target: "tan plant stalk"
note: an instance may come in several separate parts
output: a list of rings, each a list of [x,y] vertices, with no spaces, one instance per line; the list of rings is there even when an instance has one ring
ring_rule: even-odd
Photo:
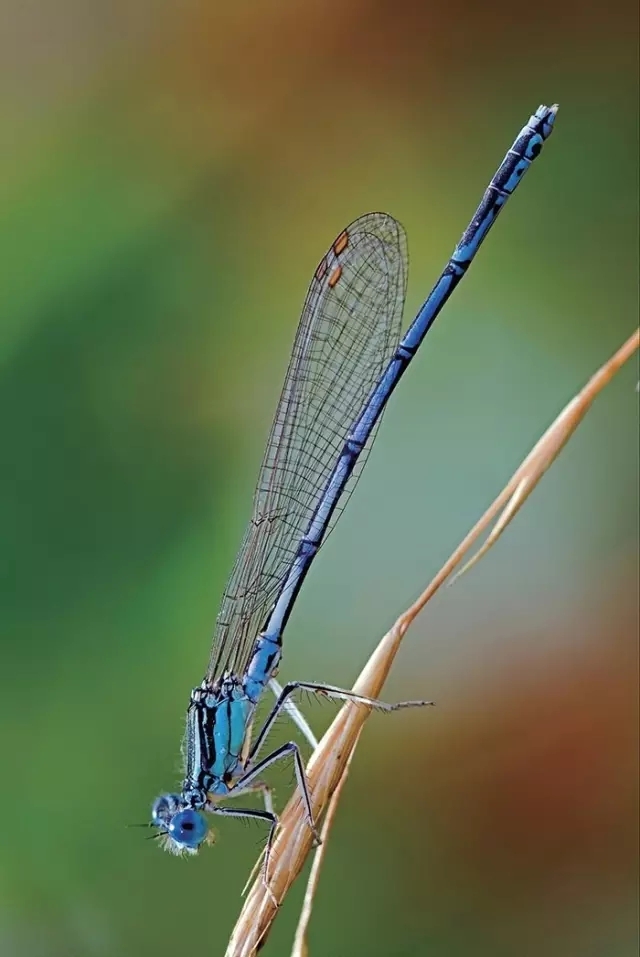
[[[419,598],[400,616],[375,649],[353,687],[356,693],[375,698],[379,696],[403,637],[421,610],[457,567],[479,538],[495,520],[494,525],[485,542],[458,574],[462,574],[495,543],[562,449],[597,396],[640,345],[640,335],[637,330],[591,378],[582,390],[569,402],[516,471],[503,490],[460,544]],[[283,812],[269,862],[269,887],[265,885],[262,874],[258,874],[248,894],[227,947],[226,957],[254,957],[266,937],[280,905],[303,866],[312,846],[312,837],[300,799],[296,792]],[[307,768],[314,815],[317,821],[333,800],[331,815],[326,819],[322,834],[323,843],[316,851],[316,862],[311,874],[293,957],[307,957],[306,932],[319,873],[340,791],[362,728],[370,712],[368,708],[348,702],[343,706],[310,758]]]

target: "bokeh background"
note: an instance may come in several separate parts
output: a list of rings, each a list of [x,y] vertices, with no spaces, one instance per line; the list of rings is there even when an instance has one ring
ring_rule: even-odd
[[[353,0],[339,2],[152,0],[4,0],[0,9],[0,359],[2,568],[0,954],[15,957],[142,957],[223,953],[263,832],[217,819],[218,844],[192,861],[173,860],[130,824],[147,821],[152,798],[180,781],[179,747],[189,690],[202,676],[218,600],[250,510],[250,498],[306,287],[320,256],[344,224],[371,208],[388,210],[407,228],[411,255],[407,322],[430,288],[508,146],[539,101],[562,103],[556,130],[393,399],[358,491],[308,580],[288,629],[282,675],[350,684],[378,638],[424,586],[568,398],[631,332],[637,320],[637,22],[634,2],[494,4]],[[547,955],[551,957],[628,957],[636,952],[638,515],[637,366],[630,362],[607,390],[499,546],[461,583],[438,597],[411,632],[385,691],[388,700],[428,695],[438,707],[369,721],[333,833],[310,936],[311,954],[360,957]],[[289,897],[263,953],[268,957],[288,954],[303,887]],[[334,709],[327,705],[309,709],[315,730],[326,728]],[[281,806],[289,793],[292,774],[273,774]]]

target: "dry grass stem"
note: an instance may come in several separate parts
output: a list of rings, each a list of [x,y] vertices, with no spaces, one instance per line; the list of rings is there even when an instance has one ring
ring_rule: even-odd
[[[596,397],[640,345],[640,334],[636,331],[563,410],[514,474],[503,490],[461,543],[422,594],[398,619],[377,646],[354,685],[354,692],[375,698],[379,696],[403,637],[421,610],[440,587],[451,575],[482,534],[496,521],[485,542],[456,578],[489,550],[505,529],[568,440]],[[296,791],[282,814],[269,865],[269,889],[265,885],[261,873],[257,876],[248,894],[227,948],[226,957],[254,957],[265,940],[279,906],[301,870],[312,847],[312,837],[299,796]],[[335,812],[341,787],[362,728],[370,712],[368,708],[347,702],[343,706],[310,758],[307,768],[315,820],[319,819],[333,798],[332,816]],[[305,938],[313,898],[333,816],[325,820],[322,836],[324,843],[318,851],[307,892],[293,957],[302,957],[307,954]]]
[[[338,806],[342,790],[346,782],[355,751],[359,736],[358,734],[350,753],[343,773],[332,795],[325,815],[321,832],[322,844],[315,849],[312,865],[307,885],[302,909],[295,936],[291,957],[308,957],[307,932],[311,917],[315,895],[319,882],[321,868],[328,845],[328,838]]]
[[[580,392],[568,403],[523,462],[501,494],[480,521],[484,522],[490,511],[492,517],[502,510],[485,542],[478,551],[453,578],[450,584],[463,574],[491,548],[514,517],[557,456],[584,417],[596,397],[639,347],[640,334],[637,329],[611,358],[594,374]]]

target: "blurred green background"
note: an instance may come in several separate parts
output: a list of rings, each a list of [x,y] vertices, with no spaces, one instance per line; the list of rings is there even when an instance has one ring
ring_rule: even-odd
[[[21,957],[134,957],[223,953],[263,831],[217,820],[218,845],[190,861],[175,860],[126,824],[147,821],[152,798],[180,782],[179,746],[189,691],[202,677],[216,607],[249,513],[251,494],[307,284],[323,251],[346,223],[369,209],[386,209],[406,225],[411,255],[407,321],[428,292],[514,136],[540,102],[561,102],[556,130],[391,402],[369,466],[339,527],[322,551],[288,628],[282,676],[350,684],[378,638],[424,586],[570,396],[631,332],[637,320],[637,16],[635,3],[442,4],[359,0],[220,4],[194,0],[59,0],[54,4],[5,0],[0,9],[0,270],[3,309],[0,327],[2,569],[0,954]],[[612,383],[499,546],[454,589],[441,594],[410,633],[385,691],[386,699],[431,696],[438,708],[369,721],[333,832],[310,935],[312,957],[517,956],[622,957],[636,953],[638,496],[637,369],[631,362]],[[286,903],[263,953],[267,957],[288,954],[303,889],[301,882]],[[279,807],[287,800],[292,774],[274,774]],[[333,707],[309,709],[316,730],[327,727]]]

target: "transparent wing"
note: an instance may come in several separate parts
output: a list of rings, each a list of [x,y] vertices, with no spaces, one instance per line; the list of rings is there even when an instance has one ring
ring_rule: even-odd
[[[226,670],[242,674],[255,639],[287,573],[350,429],[399,342],[407,275],[406,239],[401,225],[384,213],[373,213],[359,218],[340,234],[316,270],[306,298],[282,392],[268,442],[254,498],[253,514],[225,591],[217,621],[208,674],[212,681]],[[375,435],[374,431],[324,535],[334,526],[363,467]]]

